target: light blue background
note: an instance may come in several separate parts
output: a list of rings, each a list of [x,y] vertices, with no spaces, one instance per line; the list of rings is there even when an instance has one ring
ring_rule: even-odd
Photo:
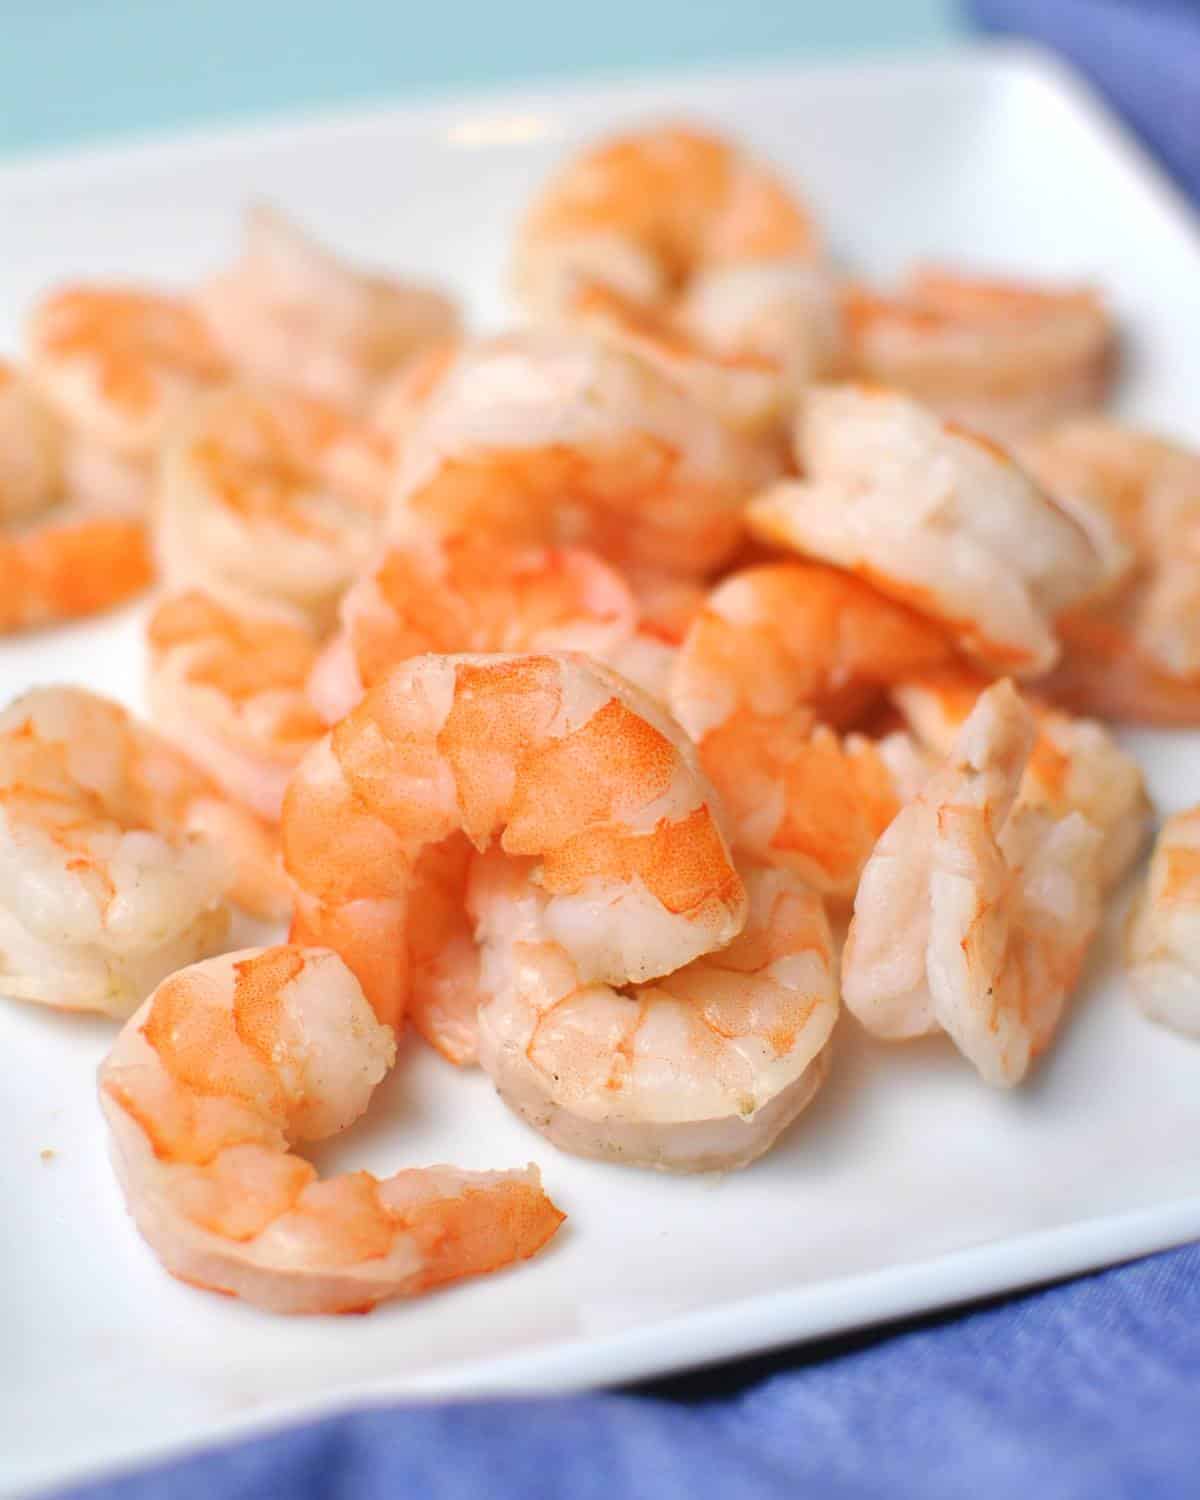
[[[298,107],[406,97],[460,87],[589,72],[609,74],[654,68],[915,46],[951,39],[957,28],[954,0],[477,0],[209,0],[0,0],[0,153],[270,113]]]

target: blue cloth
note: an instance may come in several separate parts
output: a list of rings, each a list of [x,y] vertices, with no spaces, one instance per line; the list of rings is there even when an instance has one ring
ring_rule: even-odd
[[[1192,1247],[979,1310],[701,1374],[632,1393],[550,1400],[390,1408],[348,1414],[136,1475],[71,1491],[80,1500],[316,1500],[320,1497],[524,1500],[603,1500],[630,1493],[668,1500],[789,1500],[887,1495],[888,1500],[986,1500],[1017,1495],[1071,1500],[1200,1495],[1200,1247]],[[1047,40],[1078,61],[1194,193],[1200,196],[1200,5],[1129,0],[977,0],[971,10],[984,25]]]
[[[1192,1247],[1037,1294],[866,1342],[829,1357],[829,1347],[726,1372],[750,1380],[738,1394],[686,1404],[658,1393],[386,1409],[348,1414],[138,1476],[73,1491],[78,1500],[449,1500],[608,1500],[629,1494],[663,1500],[836,1500],[879,1495],[892,1500],[988,1500],[992,1497],[1067,1500],[1143,1500],[1200,1494],[1200,1247]],[[667,1393],[685,1397],[694,1392],[682,1381]]]
[[[1195,199],[1200,200],[1200,0],[969,0],[968,11],[984,29],[1000,34],[1032,38],[1062,52],[1102,92]]]

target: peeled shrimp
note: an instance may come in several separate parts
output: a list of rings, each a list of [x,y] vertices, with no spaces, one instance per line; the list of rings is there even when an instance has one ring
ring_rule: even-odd
[[[713,791],[696,766],[690,744],[666,714],[616,675],[579,657],[535,656],[426,656],[396,666],[380,681],[359,706],[305,757],[288,787],[282,822],[285,862],[297,889],[293,938],[334,947],[355,972],[381,1021],[400,1024],[409,989],[406,941],[413,867],[426,849],[461,831],[480,849],[496,840],[508,855],[529,857],[547,898],[544,935],[566,947],[584,980],[624,984],[668,973],[731,940],[744,924],[745,895],[716,818]]]
[[[274,1312],[305,1314],[366,1311],[384,1299],[412,1295],[531,1256],[552,1237],[563,1217],[542,1191],[536,1168],[504,1173],[470,1173],[443,1166],[404,1171],[382,1180],[362,1171],[323,1180],[291,1146],[337,1134],[360,1116],[395,1058],[395,1037],[374,1016],[354,978],[337,956],[324,950],[282,946],[223,955],[169,976],[127,1024],[100,1070],[100,1100],[112,1134],[113,1160],[134,1221],[170,1273],[189,1283],[242,1298]]]
[[[763,539],[839,565],[867,580],[882,593],[937,621],[965,653],[987,669],[1033,676],[1050,668],[1060,653],[1053,626],[1059,613],[1100,586],[1106,567],[1085,530],[1041,492],[1001,448],[946,423],[904,396],[859,386],[817,388],[806,398],[797,441],[808,477],[803,481],[780,481],[748,508],[751,531]]]
[[[452,539],[417,541],[392,548],[350,588],[339,605],[340,627],[314,667],[309,690],[313,702],[331,725],[346,715],[391,665],[425,652],[576,650],[601,657],[634,632],[635,604],[627,586],[612,568],[583,548],[510,544],[490,538],[467,536]]]
[[[573,158],[542,191],[520,230],[514,275],[522,295],[534,305],[546,305],[577,280],[599,280],[643,301],[653,301],[706,267],[814,256],[817,236],[805,208],[769,168],[716,136],[682,126],[662,126],[600,142]]]
[[[1006,440],[1073,413],[1101,405],[1115,369],[1116,338],[1112,319],[1099,294],[1088,288],[1043,286],[966,275],[942,269],[922,268],[914,271],[896,296],[883,296],[859,287],[849,292],[844,305],[852,363],[860,377],[905,391],[949,418]]]
[[[1113,531],[1132,559],[1132,567],[1101,600],[1071,609],[1059,622],[1065,657],[1044,691],[1076,710],[1137,722],[1186,725],[1200,720],[1200,453],[1099,418],[1079,418],[1049,430],[1022,447],[1022,458],[1058,500]]]
[[[286,782],[307,749],[320,737],[326,726],[309,699],[306,686],[317,659],[317,639],[305,625],[267,615],[238,614],[202,592],[194,590],[162,599],[145,626],[149,650],[148,699],[157,727],[206,770],[229,796],[271,823],[279,819]]]
[[[672,670],[667,699],[675,715],[698,744],[702,765],[713,781],[733,822],[735,846],[767,862],[791,868],[827,894],[849,897],[875,841],[899,808],[900,799],[889,757],[896,745],[877,745],[856,734],[843,740],[832,730],[859,722],[890,683],[947,662],[953,652],[938,628],[849,575],[819,564],[798,562],[753,567],[727,577],[713,592],[687,633]]]
[[[202,400],[164,448],[158,537],[168,584],[177,589],[197,587],[237,609],[272,607],[289,611],[320,629],[330,626],[338,598],[370,555],[390,463],[390,448],[381,435],[328,403],[290,391],[229,387]]]
[[[800,391],[812,380],[830,375],[838,368],[838,324],[832,281],[811,266],[788,266],[786,278],[776,267],[739,269],[739,281],[729,272],[712,273],[669,311],[650,308],[599,282],[577,287],[555,322],[560,326],[581,329],[601,343],[636,355],[737,431],[765,437],[773,435]],[[754,302],[742,280],[758,293]]]
[[[1010,1086],[1023,1079],[1034,1057],[1049,1045],[1100,919],[1101,883],[1098,868],[1103,835],[1079,811],[1056,814],[1043,806],[1015,805],[1036,736],[1036,720],[1006,680],[983,692],[958,732],[950,757],[885,831],[862,874],[843,957],[842,978],[845,1003],[869,1032],[894,1040],[944,1029],[988,1084]]]
[[[84,616],[115,606],[147,586],[152,574],[150,550],[141,520],[98,513],[68,502],[72,494],[64,470],[64,433],[60,422],[17,369],[0,359],[0,526],[0,633],[28,629]]]
[[[406,1017],[421,1037],[450,1061],[460,1066],[478,1063],[478,1008],[482,998],[479,950],[472,921],[467,910],[467,897],[473,864],[479,857],[467,837],[461,833],[424,849],[413,867],[409,906],[420,918],[407,926],[409,989]]]
[[[894,741],[906,770],[912,759],[902,734],[877,743],[855,732],[842,737],[827,726],[815,725],[801,714],[784,728],[768,719],[736,717],[706,736],[701,748],[701,764],[722,797],[736,846],[757,858],[793,871],[832,899],[845,901],[852,897],[861,872],[877,840],[900,807],[903,784],[892,767]]]
[[[179,773],[171,753],[135,726],[118,706],[76,689],[44,688],[15,701],[0,717],[0,993],[56,1007],[126,1016],[159,980],[179,966],[220,948],[229,926],[227,861],[216,846],[178,830],[162,814],[163,794]]]
[[[813,1097],[828,1072],[830,1039],[838,1011],[833,940],[819,896],[781,869],[744,871],[750,909],[745,928],[730,944],[646,985],[624,991],[585,979],[564,947],[546,939],[545,896],[514,864],[486,855],[476,866],[470,898],[482,947],[483,987],[488,996],[478,1014],[480,1060],[507,1103],[558,1146],[579,1154],[676,1171],[741,1167],[766,1151]]]
[[[730,575],[713,589],[683,639],[670,700],[676,716],[695,740],[739,714],[777,719],[800,707],[837,728],[854,725],[891,684],[947,664],[954,654],[943,632],[933,623],[851,575],[823,564],[799,560],[751,567]]]
[[[1140,767],[1103,726],[1033,702],[1037,736],[1020,784],[1015,807],[1037,807],[1058,818],[1077,810],[1103,835],[1097,874],[1105,891],[1117,885],[1143,850],[1148,830],[1151,809]],[[920,742],[932,753],[942,758],[952,753],[955,738],[988,682],[968,673],[951,671],[900,684],[890,694]]]
[[[184,299],[131,286],[70,285],[48,295],[35,308],[28,327],[29,365],[39,389],[61,419],[69,439],[66,462],[73,487],[89,502],[124,509],[141,508],[149,497],[153,461],[164,436],[195,397],[228,374],[224,359],[195,310]]]
[[[450,337],[457,331],[458,313],[451,299],[431,287],[365,272],[337,258],[273,208],[259,202],[245,213],[242,256],[199,290],[197,304],[230,362],[251,379],[292,386],[348,406],[359,406],[371,396],[381,380],[430,343]]]
[[[830,283],[814,266],[817,250],[814,226],[797,198],[771,170],[716,135],[671,125],[605,141],[583,151],[555,176],[539,196],[520,230],[513,276],[523,305],[540,320],[583,326],[605,341],[635,350],[735,426],[753,427],[778,417],[792,387],[826,365],[827,344],[836,337],[837,315]]]
[[[1200,1038],[1200,808],[1193,808],[1168,818],[1156,842],[1147,879],[1127,928],[1125,958],[1138,1003],[1150,1018],[1183,1034]]]
[[[601,348],[575,335],[526,334],[464,349],[438,384],[399,461],[388,524],[393,539],[404,542],[421,535],[489,535],[506,541],[589,546],[608,559],[692,576],[717,566],[735,550],[742,535],[742,503],[775,469],[762,447],[735,439],[720,422],[653,370],[627,354]]]

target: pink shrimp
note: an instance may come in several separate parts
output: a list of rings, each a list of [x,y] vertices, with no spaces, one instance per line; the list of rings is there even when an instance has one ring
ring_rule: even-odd
[[[859,376],[905,391],[938,411],[943,416],[1008,440],[1075,412],[1101,405],[1116,365],[1116,339],[1112,318],[1099,295],[1089,288],[1044,286],[972,276],[937,268],[917,268],[895,297],[853,287],[845,301],[851,359]]]
[[[537,1170],[476,1174],[442,1166],[403,1171],[382,1180],[360,1171],[320,1181],[313,1166],[292,1150],[293,1143],[332,1136],[357,1119],[395,1058],[395,1037],[375,1018],[351,972],[329,951],[283,946],[224,955],[168,976],[126,1025],[100,1071],[100,1100],[110,1128],[117,1173],[136,1224],[171,1274],[194,1285],[233,1295],[272,1311],[295,1314],[362,1312],[389,1298],[410,1296],[532,1256],[551,1238],[564,1218],[542,1191]]]
[[[347,959],[382,1021],[400,1023],[408,996],[406,933],[414,867],[425,849],[463,831],[480,849],[497,839],[508,854],[532,859],[547,897],[546,933],[565,944],[584,977],[624,984],[671,971],[732,939],[745,921],[745,895],[716,819],[713,791],[694,763],[691,746],[665,713],[616,676],[579,657],[535,656],[421,656],[390,670],[351,714],[305,757],[288,787],[282,825],[285,861],[297,889],[293,938],[328,945]]]
[[[426,652],[577,650],[602,657],[634,631],[635,604],[619,574],[587,550],[575,547],[546,547],[465,536],[441,541],[421,540],[390,548],[348,591],[340,603],[340,627],[315,663],[309,688],[312,700],[331,725],[346,715],[392,664]]]
[[[526,334],[464,349],[442,377],[399,460],[388,523],[392,539],[405,544],[416,537],[490,534],[500,540],[537,544],[589,546],[617,565],[632,563],[687,576],[702,574],[733,553],[742,535],[741,507],[755,488],[776,471],[775,458],[760,445],[737,439],[714,417],[664,378],[628,354],[604,349],[579,336]]]

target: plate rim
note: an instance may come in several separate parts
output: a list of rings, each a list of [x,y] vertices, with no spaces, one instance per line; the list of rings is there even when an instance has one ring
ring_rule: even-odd
[[[956,1312],[990,1297],[1023,1294],[1089,1273],[1098,1274],[1200,1239],[1200,1193],[1160,1204],[978,1244],[923,1259],[726,1302],[714,1308],[668,1316],[643,1327],[566,1338],[551,1347],[461,1362],[438,1371],[372,1378],[335,1392],[261,1404],[252,1411],[225,1416],[195,1436],[151,1440],[136,1457],[61,1468],[54,1479],[2,1488],[10,1497],[48,1495],[64,1486],[124,1476],[360,1410],[376,1410],[397,1404],[418,1405],[575,1396],[760,1355],[859,1329],[877,1329],[884,1335],[891,1324],[938,1311]],[[653,1374],[645,1374],[648,1345],[654,1345]]]

